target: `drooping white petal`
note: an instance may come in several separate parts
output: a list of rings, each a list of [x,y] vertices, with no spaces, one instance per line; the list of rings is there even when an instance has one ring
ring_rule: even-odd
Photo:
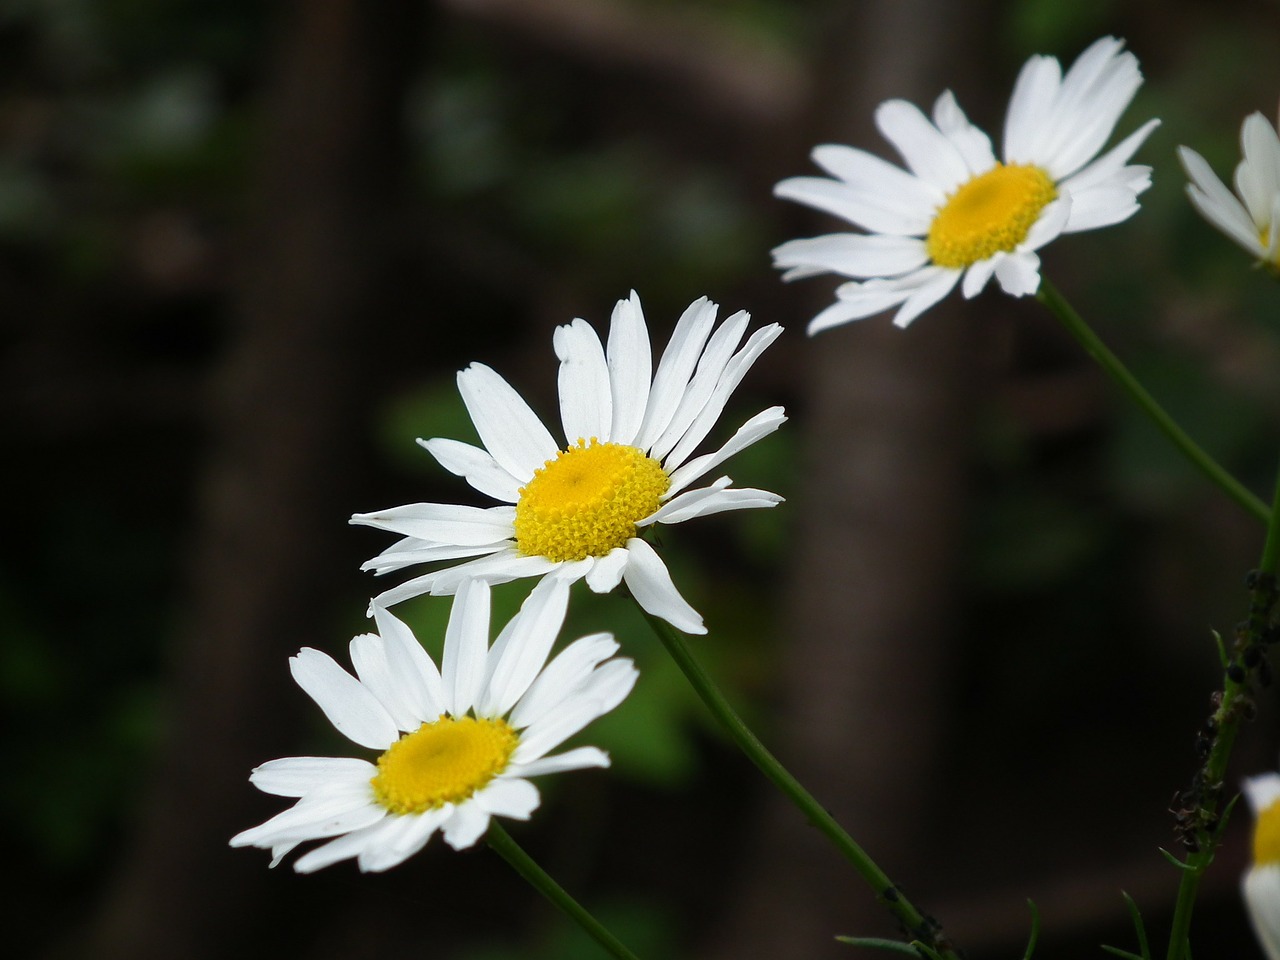
[[[292,806],[259,825],[235,835],[229,842],[232,847],[253,846],[266,847],[334,836],[367,826],[385,815],[385,811],[371,800],[369,786],[365,784],[363,790],[349,788],[334,789],[342,785],[330,784],[303,797]]]
[[[611,317],[607,351],[609,374],[613,399],[613,418],[610,434],[614,442],[633,445],[639,432],[647,408],[653,370],[649,335],[638,295],[633,289],[628,299],[619,300]]]
[[[556,569],[560,563],[540,556],[525,556],[518,553],[513,545],[502,550],[457,566],[433,572],[405,582],[374,597],[374,604],[389,607],[408,599],[426,594],[439,595],[452,595],[462,581],[470,578],[483,579],[492,585],[506,582],[528,576],[540,576]]]
[[[434,809],[417,814],[388,817],[367,839],[362,850],[357,854],[357,865],[362,872],[382,872],[400,864],[423,848],[444,818]]]
[[[440,438],[420,439],[416,441],[425,449],[449,472],[462,477],[475,489],[498,500],[508,503],[516,503],[519,498],[519,490],[524,481],[515,477],[500,465],[488,451],[454,439]]]
[[[460,546],[449,544],[437,544],[411,537],[406,537],[372,558],[361,564],[361,571],[372,571],[380,575],[418,564],[482,556],[506,549],[510,543],[509,538],[493,543],[469,546]]]
[[[312,850],[298,859],[294,865],[295,871],[302,874],[310,873],[343,860],[355,858],[387,827],[389,818],[385,818],[381,821],[339,837],[323,845]]]
[[[537,788],[527,780],[509,776],[497,777],[472,799],[478,805],[491,816],[499,816],[520,820],[528,820],[541,801]]]
[[[642,609],[666,621],[686,633],[695,634],[707,633],[702,618],[678,592],[664,563],[649,544],[638,538],[631,538],[627,544],[631,557],[624,573],[624,579],[633,596]]]
[[[466,580],[461,583],[456,593],[446,630],[441,669],[444,709],[454,717],[464,715],[475,703],[481,692],[486,673],[489,638],[490,598],[488,584],[481,580]]]
[[[481,363],[473,363],[457,375],[458,389],[484,446],[502,468],[523,483],[531,479],[534,471],[558,453],[558,446],[542,422],[515,390],[495,371]]]
[[[961,276],[960,271],[937,267],[932,267],[918,272],[917,276],[921,282],[908,295],[893,319],[894,327],[905,328],[918,316],[943,298],[955,287]]]
[[[291,673],[298,684],[317,704],[337,730],[356,743],[377,750],[383,750],[398,738],[399,730],[390,714],[370,691],[326,654],[311,648],[304,648],[290,660]]]
[[[471,800],[458,805],[443,823],[442,832],[445,842],[456,850],[465,849],[475,844],[488,828],[490,817],[483,807]]]
[[[603,347],[596,332],[585,320],[575,319],[569,324],[556,328],[553,339],[556,354],[560,361],[558,380],[561,418],[567,444],[572,445],[580,440],[590,441],[593,437],[605,443],[611,440],[612,405],[610,378]]]
[[[612,550],[603,557],[594,558],[595,562],[585,576],[589,588],[596,593],[607,593],[616,588],[621,579],[630,555],[624,546]]]
[[[1032,251],[1008,254],[999,256],[996,263],[995,276],[1004,292],[1016,297],[1032,295],[1039,289],[1040,279],[1039,267],[1040,263],[1039,257]]]
[[[964,271],[961,286],[962,295],[967,299],[971,299],[983,290],[994,273],[997,261],[994,256],[973,264]]]

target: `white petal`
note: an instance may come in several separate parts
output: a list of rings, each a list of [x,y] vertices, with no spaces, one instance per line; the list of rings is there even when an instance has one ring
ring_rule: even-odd
[[[1053,119],[1051,111],[1061,80],[1061,69],[1057,59],[1046,56],[1033,56],[1025,63],[1018,76],[1007,112],[1003,137],[1003,155],[1006,163],[1033,163],[1038,159],[1040,143],[1044,129]]]
[[[872,280],[862,284],[848,283],[838,288],[836,302],[827,307],[812,319],[806,329],[807,334],[811,336],[830,328],[880,313],[904,301],[910,293],[897,286],[890,288],[882,280]]]
[[[611,318],[607,354],[613,404],[613,417],[610,434],[614,442],[630,445],[634,443],[641,427],[647,407],[653,371],[650,339],[638,295],[632,290],[628,299],[618,301]]]
[[[500,506],[485,508],[453,504],[417,503],[365,514],[352,515],[351,523],[369,526],[432,543],[465,546],[489,545],[514,536],[514,506]]]
[[[943,93],[934,104],[933,119],[938,129],[956,148],[971,173],[978,174],[991,169],[997,162],[992,148],[990,138],[981,130],[972,124],[959,106],[952,92],[948,90]]]
[[[399,737],[399,730],[390,714],[370,691],[326,654],[311,648],[304,648],[290,660],[291,673],[298,684],[314,700],[337,730],[358,744],[377,750],[384,750]]]
[[[1128,178],[1121,172],[1127,162],[1147,138],[1160,124],[1159,119],[1152,119],[1102,156],[1063,181],[1059,186],[1062,191],[1073,193],[1111,180],[1119,176],[1124,182]],[[1134,168],[1146,172],[1146,182],[1133,184],[1135,193],[1140,192],[1150,185],[1149,167]]]
[[[649,456],[663,461],[697,417],[713,392],[749,324],[749,314],[740,311],[725,320],[709,339],[697,365],[696,371],[686,387],[676,409],[662,433],[648,446]]]
[[[589,768],[606,768],[610,766],[609,756],[603,751],[593,746],[582,746],[557,755],[543,757],[526,764],[513,764],[509,769],[513,775],[526,776],[536,776]]]
[[[907,297],[893,319],[894,327],[905,328],[918,316],[943,298],[955,287],[961,276],[960,271],[934,267],[920,271],[919,275],[923,280]]]
[[[1035,294],[1040,285],[1039,257],[1033,252],[1016,252],[1012,254],[998,256],[995,275],[1004,292],[1016,297]]]
[[[445,438],[433,438],[425,440],[420,438],[416,441],[425,449],[450,473],[465,478],[474,489],[503,502],[514,503],[518,501],[520,488],[524,483],[501,467],[488,451],[457,440]]]
[[[675,524],[699,517],[736,510],[772,507],[782,502],[784,498],[770,492],[753,488],[728,489],[720,486],[718,485],[688,492],[670,501],[639,525],[643,526],[653,523]],[[729,478],[722,478],[727,483]]]
[[[498,777],[474,796],[474,802],[491,816],[499,816],[519,820],[528,820],[541,801],[536,787],[527,780],[513,777]]]
[[[1241,139],[1243,158],[1236,170],[1235,183],[1237,191],[1259,231],[1268,226],[1274,199],[1280,188],[1280,139],[1275,128],[1258,112],[1246,118],[1242,126]]]
[[[590,589],[597,594],[610,593],[620,582],[630,555],[624,546],[612,550],[604,556],[597,558],[585,578]]]
[[[418,723],[434,721],[446,708],[446,699],[440,674],[434,662],[415,637],[409,627],[384,608],[374,605],[373,615],[383,640],[388,665],[401,689],[401,694],[411,714]],[[409,731],[415,727],[404,727]]]
[[[568,605],[569,585],[565,581],[549,577],[539,582],[529,594],[518,613],[495,643],[482,699],[478,707],[480,713],[489,717],[506,715],[533,682],[544,664],[563,624]]]
[[[649,544],[638,538],[633,538],[626,543],[631,556],[624,575],[624,579],[633,596],[642,609],[664,620],[686,633],[695,634],[707,633],[702,618],[684,599],[675,588],[665,564]]]
[[[363,790],[328,791],[323,794],[311,794],[262,824],[239,833],[229,841],[232,847],[250,846],[267,847],[330,837],[364,828],[385,816],[385,811],[372,800],[367,783]]]
[[[577,695],[598,704],[600,714],[611,711],[619,705],[633,689],[639,675],[638,671],[631,660],[626,658],[617,658],[607,662],[591,673]]]
[[[796,177],[783,180],[774,186],[774,196],[803,204],[838,217],[872,233],[922,237],[927,231],[937,206],[944,199],[940,196],[935,204],[904,203],[905,197],[869,187],[853,187],[846,183],[818,177]],[[921,185],[925,183],[901,171],[897,172]],[[923,192],[918,185],[912,192],[918,198]]]
[[[775,406],[762,411],[743,424],[719,450],[691,459],[670,473],[670,488],[664,496],[670,498],[732,456],[778,429],[787,419],[782,406]]]
[[[813,275],[820,272],[830,272],[856,279],[898,275],[918,268],[929,261],[923,240],[915,237],[842,233],[788,241],[772,250],[775,267],[794,270],[783,279],[793,279],[801,275]],[[803,274],[794,271],[801,267]]]
[[[847,145],[828,144],[815,147],[811,155],[816,163],[852,189],[846,195],[856,203],[863,204],[873,222],[852,221],[873,232],[904,233],[892,228],[894,224],[923,222],[926,229],[933,212],[945,199],[945,193],[936,186],[868,152]],[[774,195],[785,196],[776,187]]]
[[[454,567],[430,573],[406,582],[375,597],[373,604],[389,607],[408,599],[430,593],[434,595],[452,595],[462,581],[470,578],[481,579],[492,585],[530,576],[540,576],[556,569],[560,563],[538,556],[523,556],[511,545],[506,549]]]
[[[468,580],[460,584],[454,600],[445,634],[441,672],[445,710],[455,717],[463,715],[475,704],[485,678],[489,643],[490,593],[488,584],[481,580]]]
[[[400,730],[408,731],[417,728],[416,713],[402,695],[403,686],[388,666],[384,642],[377,634],[364,634],[353,638],[349,646],[350,657],[357,676],[362,684],[371,691],[388,712]]]
[[[1247,251],[1255,255],[1259,253],[1260,243],[1251,217],[1240,201],[1230,193],[1199,154],[1185,147],[1179,147],[1178,156],[1192,183],[1187,186],[1188,196],[1195,207],[1206,219]]]
[[[412,537],[406,537],[386,549],[379,554],[361,564],[361,571],[372,571],[380,575],[418,564],[475,557],[494,553],[506,549],[510,539],[493,543],[470,546],[461,546],[450,544],[435,544]]]
[[[690,426],[683,433],[679,441],[663,460],[664,468],[670,472],[683,464],[716,424],[730,396],[765,349],[781,335],[782,327],[776,323],[765,326],[753,333],[744,346],[731,358],[717,378],[713,389]]]
[[[379,836],[392,826],[390,816],[360,830],[349,833],[313,850],[301,857],[294,865],[295,872],[306,874],[341,861],[356,857],[372,843],[377,843]]]
[[[269,761],[254,768],[249,779],[259,790],[269,794],[288,797],[299,797],[323,785],[336,782],[366,782],[376,774],[376,767],[367,761],[355,758],[307,757],[293,757]]]
[[[1243,784],[1243,791],[1251,810],[1255,817],[1280,799],[1280,773],[1269,772],[1264,774],[1246,779]]]
[[[1253,866],[1245,875],[1242,882],[1242,893],[1253,928],[1268,960],[1280,960],[1280,865],[1271,864],[1264,866]]]
[[[376,833],[370,837],[356,858],[361,872],[382,872],[400,864],[423,848],[445,817],[438,810],[429,810],[422,813],[389,817]]]
[[[513,388],[497,373],[483,364],[473,363],[457,375],[458,388],[483,444],[501,467],[521,482],[527,482],[536,470],[559,452],[558,446],[542,422]]]
[[[1073,233],[1119,223],[1134,215],[1139,209],[1135,192],[1125,185],[1101,185],[1070,194],[1070,217],[1062,232]]]
[[[445,842],[456,850],[464,849],[474,845],[488,828],[490,817],[483,807],[473,801],[467,801],[453,809],[452,813],[444,822],[442,831]]]
[[[561,419],[568,447],[581,440],[597,439],[603,442],[611,441],[612,401],[609,373],[603,348],[597,334],[585,320],[575,319],[569,324],[556,328],[553,339],[556,354],[560,361],[558,379]]]
[[[1020,251],[1035,251],[1054,240],[1066,230],[1075,217],[1076,196],[1072,195],[1062,195],[1046,206],[1037,220],[1032,225],[1019,248]]]
[[[599,633],[583,637],[568,646],[545,667],[511,712],[510,723],[519,730],[528,727],[556,709],[566,698],[572,696],[599,664],[617,652],[620,647],[610,633]]]
[[[997,261],[995,257],[988,257],[987,259],[974,263],[964,271],[961,286],[962,295],[967,299],[971,299],[983,290],[994,273]]]
[[[889,100],[880,104],[875,113],[875,122],[880,131],[902,156],[909,169],[919,177],[946,194],[970,178],[970,170],[956,146],[941,133],[915,105],[903,100]]]
[[[655,372],[645,416],[634,445],[647,452],[654,441],[666,428],[682,399],[714,323],[717,307],[703,296],[690,305],[679,319]]]

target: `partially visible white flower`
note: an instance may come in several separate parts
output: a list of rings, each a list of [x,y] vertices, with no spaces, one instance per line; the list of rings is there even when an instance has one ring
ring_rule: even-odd
[[[1261,113],[1255,112],[1243,121],[1240,135],[1242,158],[1235,171],[1235,196],[1228,190],[1200,154],[1184,146],[1178,148],[1179,159],[1191,181],[1186,188],[1191,202],[1208,221],[1271,270],[1280,270],[1280,135]]]
[[[1242,879],[1242,893],[1255,932],[1269,960],[1280,960],[1280,773],[1267,773],[1244,781],[1244,792],[1255,818],[1253,841],[1253,863]]]
[[[970,123],[949,90],[937,99],[931,119],[905,100],[885,100],[874,114],[879,130],[905,160],[905,171],[865,151],[842,145],[819,145],[811,157],[834,178],[798,177],[777,183],[775,194],[843,218],[865,232],[832,234],[786,242],[773,251],[775,266],[785,269],[785,281],[830,272],[853,279],[836,289],[837,301],[810,321],[809,334],[897,307],[894,324],[902,328],[960,284],[964,297],[973,298],[994,277],[1005,292],[1017,297],[1037,292],[1040,282],[1038,250],[1061,235],[1120,223],[1138,211],[1137,196],[1150,185],[1150,168],[1126,163],[1160,121],[1150,120],[1102,156],[1097,156],[1143,81],[1135,56],[1122,50],[1123,42],[1107,36],[1087,48],[1064,75],[1055,57],[1032,56],[1019,73],[1006,115],[1002,162],[996,159],[988,135]]]
[[[448,622],[440,670],[405,624],[380,607],[374,610],[379,633],[358,636],[350,642],[354,678],[325,653],[306,647],[289,662],[293,676],[340,732],[360,746],[379,753],[374,762],[360,758],[296,757],[271,761],[255,768],[249,779],[265,793],[299,799],[291,808],[231,839],[231,845],[271,849],[273,866],[302,842],[328,840],[296,860],[295,870],[306,873],[354,857],[361,871],[384,871],[417,853],[438,830],[455,850],[472,846],[485,832],[493,815],[527,820],[540,801],[530,777],[610,764],[605,752],[587,745],[554,756],[549,753],[593,720],[615,708],[631,691],[638,674],[629,658],[609,659],[619,647],[607,632],[583,637],[546,663],[566,612],[569,588],[565,582],[545,580],[534,588],[519,611],[489,647],[489,587],[481,581],[461,583]]]
[[[638,297],[634,292],[614,308],[606,346],[583,319],[557,328],[553,341],[559,364],[560,418],[567,444],[560,445],[529,406],[499,374],[478,362],[458,373],[458,387],[484,448],[443,437],[418,441],[449,471],[464,478],[477,490],[508,505],[484,508],[423,502],[351,517],[351,522],[387,530],[403,538],[363,565],[381,575],[413,565],[476,558],[419,576],[379,595],[373,603],[386,606],[423,594],[452,594],[466,577],[501,583],[520,578],[552,576],[572,582],[582,579],[598,594],[611,591],[623,581],[643,609],[688,633],[706,633],[701,616],[679,594],[662,559],[640,533],[657,523],[671,524],[719,512],[774,506],[784,498],[765,490],[733,487],[728,475],[693,490],[692,485],[736,453],[776,430],[786,419],[781,406],[770,407],[749,419],[718,451],[692,456],[716,423],[734,389],[782,328],[775,323],[757,330],[742,344],[751,317],[741,310],[716,326],[716,305],[702,297],[683,313],[654,372],[649,336]]]

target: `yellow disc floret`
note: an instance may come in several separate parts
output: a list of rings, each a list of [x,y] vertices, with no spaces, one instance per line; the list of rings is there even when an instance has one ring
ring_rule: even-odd
[[[514,523],[517,545],[522,554],[543,556],[556,561],[578,560],[593,556],[603,556],[636,535],[636,523],[656,511],[671,481],[660,464],[635,447],[613,443],[600,443],[594,437],[588,442],[582,439],[545,463],[521,490]]]
[[[516,731],[504,719],[455,718],[443,713],[436,721],[427,723],[393,743],[377,760],[378,773],[371,781],[377,802],[394,814],[420,813],[447,803],[459,803],[473,795],[506,767],[519,741]]]
[[[992,169],[970,180],[957,189],[937,212],[926,238],[927,253],[936,265],[961,270],[999,252],[1012,252],[1022,242],[1046,205],[1057,197],[1055,183],[1043,169],[1029,165],[998,165]]]
[[[1262,866],[1280,864],[1280,798],[1258,813],[1253,842],[1253,857],[1255,865]]]

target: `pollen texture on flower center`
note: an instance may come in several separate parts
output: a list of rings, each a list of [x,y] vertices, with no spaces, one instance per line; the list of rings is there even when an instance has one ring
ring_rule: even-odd
[[[522,554],[543,556],[556,561],[580,560],[590,556],[603,556],[635,536],[637,522],[656,511],[671,481],[659,463],[635,447],[612,443],[600,443],[593,437],[590,442],[581,439],[542,466],[521,490],[514,523],[517,545]]]
[[[1053,181],[1042,168],[1028,165],[999,165],[967,182],[951,195],[935,216],[926,239],[927,252],[934,263],[943,267],[962,269],[1002,251],[1011,252],[1022,242],[1046,205],[1056,198],[1057,192]]]
[[[377,802],[393,813],[403,814],[418,813],[469,798],[505,768],[520,738],[506,720],[441,715],[436,721],[423,724],[417,731],[407,734],[389,747],[377,760],[378,773],[371,781]]]
[[[1258,813],[1253,840],[1253,857],[1255,865],[1262,866],[1280,864],[1280,799]]]

